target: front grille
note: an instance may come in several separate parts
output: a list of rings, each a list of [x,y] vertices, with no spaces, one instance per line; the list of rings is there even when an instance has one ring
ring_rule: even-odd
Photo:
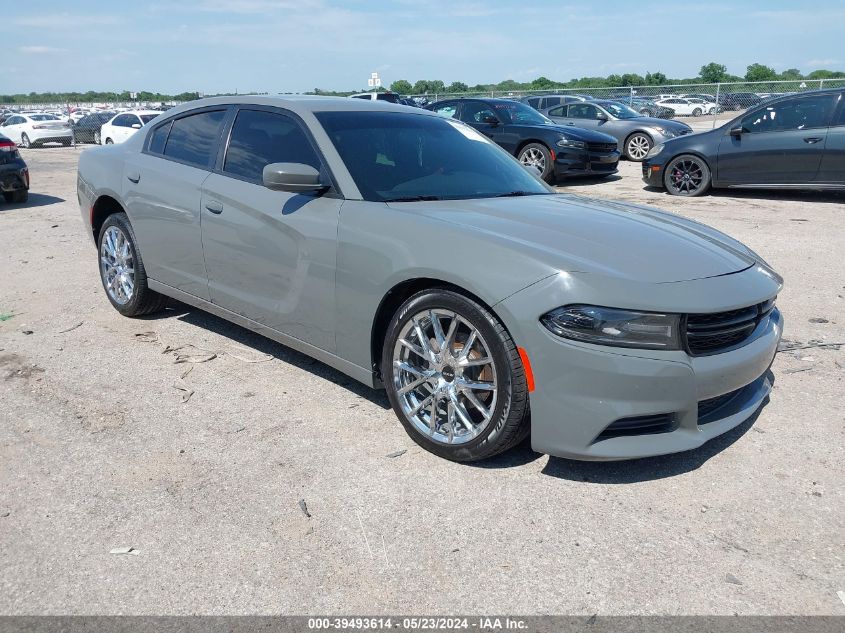
[[[588,143],[587,146],[588,151],[592,152],[605,154],[613,152],[617,149],[617,143]]]
[[[707,314],[691,314],[687,316],[685,334],[687,348],[692,355],[704,355],[717,353],[738,345],[744,341],[753,333],[760,321],[770,313],[774,306],[774,299],[766,302],[740,309],[717,313]]]
[[[661,433],[673,431],[676,427],[672,414],[657,414],[655,415],[639,416],[620,419],[614,422],[604,429],[602,432],[594,441],[599,441],[618,437],[642,435]]]

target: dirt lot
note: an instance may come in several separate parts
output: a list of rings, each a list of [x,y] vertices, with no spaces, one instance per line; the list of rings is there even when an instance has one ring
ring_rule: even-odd
[[[845,614],[845,522],[843,394],[845,348],[813,348],[777,354],[772,400],[754,420],[692,453],[626,463],[580,463],[535,454],[526,446],[489,463],[474,466],[450,464],[418,449],[402,431],[384,397],[299,354],[199,311],[178,308],[146,321],[121,318],[109,305],[98,280],[95,251],[83,232],[75,194],[76,149],[25,150],[34,186],[27,206],[0,205],[0,316],[0,359],[0,613],[173,614],[298,613]],[[818,194],[720,194],[684,201],[642,187],[637,164],[623,163],[619,178],[564,187],[578,193],[652,204],[711,224],[747,242],[785,276],[787,286],[780,299],[790,342],[845,342],[844,197]],[[178,353],[210,354],[218,357],[203,363],[176,363]],[[132,546],[138,555],[109,554],[112,549]],[[167,345],[200,347],[164,353]]]

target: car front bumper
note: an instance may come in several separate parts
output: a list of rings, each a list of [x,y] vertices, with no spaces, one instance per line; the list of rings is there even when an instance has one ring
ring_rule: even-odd
[[[660,188],[664,187],[663,181],[664,165],[662,162],[652,159],[646,159],[641,163],[642,175],[642,179],[647,185]]]
[[[494,307],[505,317],[518,345],[526,350],[536,386],[530,396],[532,449],[555,456],[587,460],[617,460],[647,457],[691,450],[743,423],[758,410],[772,387],[771,365],[782,333],[783,319],[776,309],[762,319],[753,334],[737,348],[707,356],[692,356],[684,351],[658,351],[616,348],[573,341],[553,335],[537,319],[547,307],[582,302],[577,296],[573,301],[550,299],[537,314],[537,297],[559,295],[554,282],[536,284]],[[719,297],[736,298],[737,293],[747,293],[747,306],[778,294],[779,282],[757,283],[751,271],[715,278],[680,283],[687,287],[678,294]],[[644,432],[619,433],[619,424],[638,423],[644,420],[662,421]],[[651,309],[665,311],[664,306],[656,305]],[[708,311],[691,307],[690,312]],[[727,285],[718,281],[733,278]],[[735,302],[724,309],[739,307]],[[709,311],[722,311],[721,305]]]
[[[618,171],[618,163],[621,155],[618,150],[610,153],[595,153],[582,150],[558,149],[555,154],[554,171],[556,178],[579,176],[602,176],[614,174]]]

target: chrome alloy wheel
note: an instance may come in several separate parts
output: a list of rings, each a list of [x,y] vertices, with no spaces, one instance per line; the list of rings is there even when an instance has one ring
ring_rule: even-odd
[[[478,330],[455,312],[441,309],[432,309],[417,313],[402,328],[393,350],[393,385],[403,413],[420,433],[439,443],[452,445],[466,443],[477,437],[491,422],[497,403],[497,378],[495,364],[487,344]]]
[[[100,252],[101,274],[104,284],[109,295],[117,304],[124,305],[132,299],[134,291],[135,276],[133,256],[129,241],[121,229],[116,226],[110,226],[103,235]]]
[[[546,163],[545,157],[541,151],[533,146],[523,151],[520,155],[519,159],[522,164],[526,166],[532,166],[538,169],[541,173],[545,173]]]
[[[628,155],[633,159],[639,161],[644,159],[651,148],[651,144],[645,136],[638,134],[630,138],[627,145]]]

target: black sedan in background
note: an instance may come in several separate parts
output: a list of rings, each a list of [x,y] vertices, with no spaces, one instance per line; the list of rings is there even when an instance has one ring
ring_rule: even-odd
[[[0,133],[0,190],[6,202],[11,203],[22,203],[28,201],[29,175],[28,169],[15,144],[8,138]]]
[[[546,182],[554,182],[557,178],[577,176],[606,176],[616,172],[620,155],[615,138],[606,134],[574,127],[557,125],[527,104],[507,99],[477,99],[472,98],[440,101],[426,107],[442,116],[456,118],[474,128],[514,155],[523,165],[536,167]]]
[[[711,187],[775,188],[786,189],[845,189],[845,91],[841,89],[811,91],[770,100],[752,109],[721,127],[711,131],[674,138],[654,147],[642,163],[643,180],[650,185],[664,188],[672,195],[695,196],[703,194]]]
[[[87,115],[74,124],[72,129],[75,143],[89,143],[100,144],[100,140],[101,126],[115,116],[115,112],[106,112],[97,112]]]

